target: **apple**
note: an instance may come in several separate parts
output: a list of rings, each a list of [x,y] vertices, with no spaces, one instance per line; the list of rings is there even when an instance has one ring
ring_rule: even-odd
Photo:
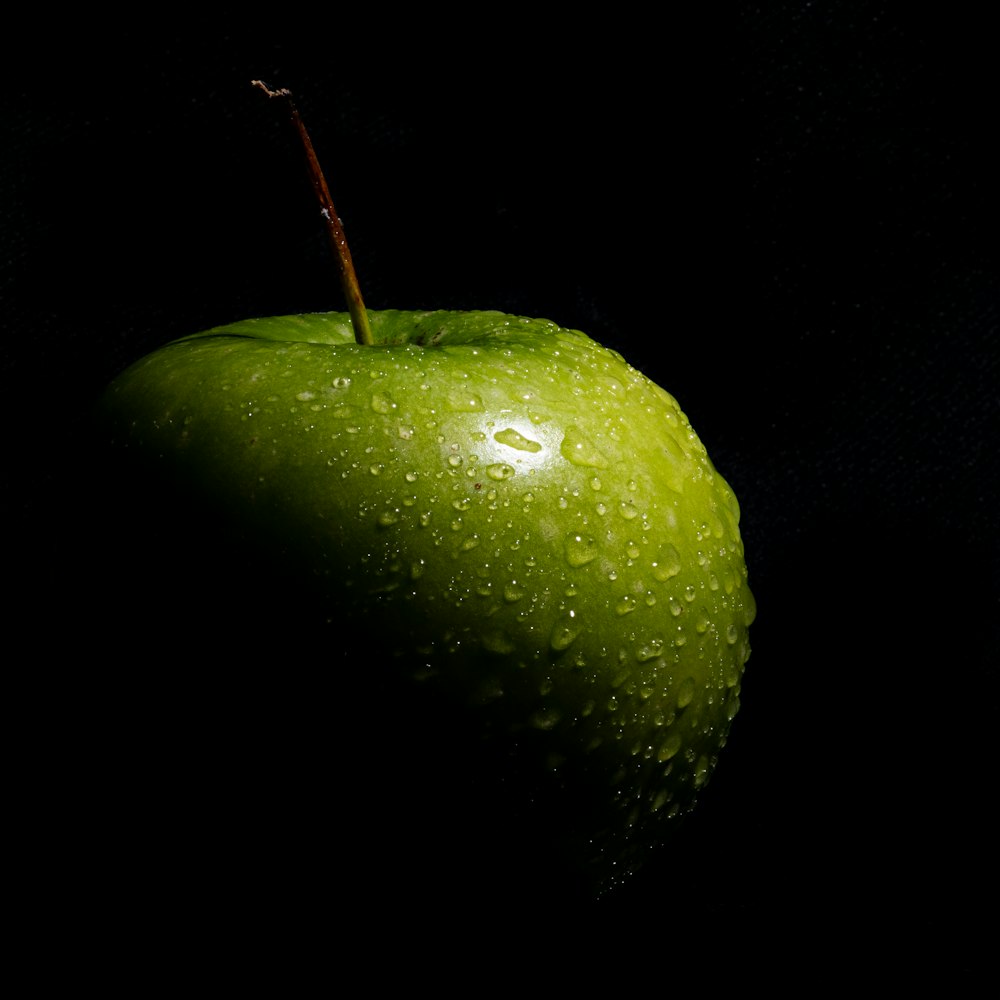
[[[368,342],[359,343],[357,310],[243,320],[182,338],[137,361],[114,380],[103,400],[103,417],[114,446],[194,513],[193,518],[233,537],[235,551],[254,554],[236,599],[284,639],[267,653],[277,672],[308,658],[324,680],[298,705],[302,715],[335,734],[323,748],[311,793],[331,802],[341,829],[353,828],[370,867],[396,854],[396,872],[424,868],[428,887],[450,866],[503,873],[496,883],[529,870],[535,883],[556,871],[601,893],[635,871],[691,808],[713,771],[737,710],[755,605],[748,583],[736,498],[673,397],[583,332],[496,311],[364,311]],[[190,551],[178,572],[195,577],[208,571]]]

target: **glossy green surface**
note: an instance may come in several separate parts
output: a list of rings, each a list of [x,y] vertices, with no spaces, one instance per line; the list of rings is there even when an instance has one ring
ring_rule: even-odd
[[[689,807],[711,773],[736,711],[754,605],[747,583],[737,501],[672,397],[591,338],[546,322],[491,313],[371,313],[376,347],[355,346],[346,313],[282,317],[238,323],[170,344],[140,361],[116,380],[106,399],[115,437],[246,522],[249,534],[274,544],[357,639],[349,669],[440,693],[443,702],[475,719],[474,731],[502,760],[512,760],[529,798],[554,800],[566,821],[558,847],[594,869],[602,886],[631,869]],[[363,708],[378,733],[378,701]]]

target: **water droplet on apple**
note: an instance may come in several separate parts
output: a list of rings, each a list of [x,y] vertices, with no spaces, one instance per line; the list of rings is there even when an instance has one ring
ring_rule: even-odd
[[[682,567],[680,555],[676,548],[671,543],[666,543],[660,547],[652,564],[652,571],[655,578],[661,582],[665,582],[678,574]]]
[[[552,649],[557,652],[567,649],[576,639],[580,633],[581,626],[574,610],[570,611],[559,617],[552,629],[550,635],[550,644]]]
[[[686,708],[693,700],[696,688],[695,682],[692,677],[688,677],[679,685],[676,701],[678,708]]]
[[[638,606],[635,598],[630,595],[625,595],[615,606],[616,615],[623,616],[635,611]]]
[[[607,468],[609,463],[601,451],[576,427],[568,428],[560,446],[560,452],[565,459],[575,465],[583,467]]]
[[[504,600],[509,603],[515,603],[524,597],[524,589],[520,587],[516,581],[512,581],[505,586],[503,593]]]
[[[660,747],[656,757],[659,762],[665,762],[671,759],[677,754],[681,747],[682,743],[682,735],[675,731],[671,733]]]
[[[536,453],[542,450],[542,445],[538,442],[528,438],[523,435],[514,428],[507,428],[497,432],[493,435],[494,439],[499,443],[517,450]]]
[[[491,652],[503,655],[511,654],[516,647],[515,643],[505,631],[499,629],[486,631],[481,634],[481,641],[483,648]]]
[[[635,656],[638,662],[647,662],[661,655],[663,643],[661,639],[655,639],[649,642],[644,643],[637,648],[635,652]]]
[[[396,408],[396,404],[388,394],[379,392],[372,395],[371,402],[371,406],[374,411],[381,414],[387,414]]]
[[[729,645],[735,644],[739,636],[739,630],[735,624],[731,624],[727,627],[726,634],[726,640]]]
[[[484,404],[482,399],[478,394],[472,393],[454,393],[448,397],[447,404],[452,411],[457,412],[481,412],[484,408]]]
[[[349,387],[351,383],[351,379],[346,376],[340,376],[333,379],[332,386],[337,389],[343,389]]]
[[[631,520],[638,516],[639,511],[632,499],[622,499],[619,504],[619,513],[627,520]]]
[[[394,525],[399,522],[401,516],[399,510],[386,510],[379,513],[376,518],[377,524],[381,527],[388,527]]]
[[[463,464],[463,460],[461,456],[457,454],[449,454],[447,461],[449,465],[454,468],[458,468]]]
[[[571,533],[565,538],[565,551],[566,559],[570,566],[575,568],[583,566],[593,560],[598,555],[598,547],[596,542],[592,537]]]
[[[531,723],[533,727],[541,730],[550,730],[556,726],[561,718],[561,713],[557,708],[549,707],[536,711],[531,718]]]
[[[503,463],[496,463],[489,465],[486,469],[487,476],[494,480],[500,481],[508,479],[515,475],[515,469],[510,465]]]
[[[701,788],[709,778],[711,771],[711,765],[707,757],[702,755],[697,762],[693,778],[693,783],[695,788]]]

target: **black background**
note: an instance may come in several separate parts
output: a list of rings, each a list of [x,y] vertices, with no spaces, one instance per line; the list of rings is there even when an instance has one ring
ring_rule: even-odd
[[[249,85],[252,77],[292,89],[326,170],[370,308],[491,308],[554,319],[611,346],[677,397],[741,501],[750,577],[759,608],[740,712],[716,776],[668,854],[600,909],[571,914],[544,897],[478,940],[479,954],[502,966],[528,952],[553,971],[616,965],[665,982],[691,963],[711,982],[723,972],[820,983],[839,973],[974,978],[995,938],[998,668],[997,423],[1000,193],[996,133],[996,45],[981,23],[874,2],[734,4],[703,15],[563,19],[542,29],[525,11],[448,18],[266,15],[225,24],[80,21],[9,35],[1,124],[4,521],[9,538],[6,667],[14,726],[15,817],[29,849],[11,859],[30,887],[24,925],[36,941],[105,941],[79,950],[99,969],[119,945],[155,967],[164,956],[139,932],[158,900],[115,891],[114,841],[80,785],[100,787],[106,753],[91,750],[89,679],[118,656],[142,672],[158,656],[156,636],[139,635],[100,598],[109,567],[80,559],[103,486],[89,474],[87,406],[120,367],[170,338],[246,316],[341,308],[340,290],[295,139],[280,108]],[[397,926],[391,899],[361,921],[339,911],[336,893],[295,924],[306,954],[322,955],[345,919],[353,937],[385,949],[430,939],[443,955],[482,926],[483,914],[429,913],[423,928]],[[190,914],[153,936],[177,962],[224,937],[225,911],[210,932],[200,899],[190,898]],[[585,934],[609,945],[605,960],[581,948]],[[97,920],[102,903],[126,898],[124,910]],[[324,869],[350,852],[332,842]],[[554,944],[572,930],[579,949]]]

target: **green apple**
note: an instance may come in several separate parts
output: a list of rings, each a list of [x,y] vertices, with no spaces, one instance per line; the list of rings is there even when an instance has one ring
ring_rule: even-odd
[[[388,807],[400,851],[418,828],[441,847],[435,864],[448,865],[450,843],[472,857],[482,836],[485,859],[501,853],[562,865],[603,890],[637,868],[692,806],[713,770],[736,711],[755,607],[748,585],[737,500],[674,399],[615,353],[581,333],[541,320],[490,312],[368,311],[372,344],[357,344],[348,313],[284,316],[233,323],[170,343],[134,364],[114,381],[103,402],[114,442],[152,466],[196,506],[230,526],[248,550],[265,552],[323,619],[319,649],[302,650],[289,622],[287,657],[317,657],[329,680],[328,725],[349,735],[350,759],[328,759],[328,795],[350,825],[357,805],[341,791],[344,773]],[[251,579],[246,595],[265,619],[273,602],[266,579]]]

